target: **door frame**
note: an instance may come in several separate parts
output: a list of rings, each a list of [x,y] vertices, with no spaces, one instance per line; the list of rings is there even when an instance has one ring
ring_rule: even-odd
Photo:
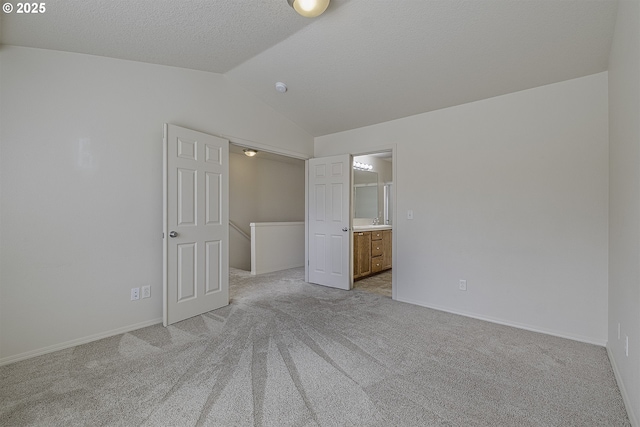
[[[304,195],[305,211],[305,282],[308,282],[308,240],[308,200],[307,196],[308,176],[308,160],[314,156],[268,145],[253,141],[235,137],[230,135],[222,134],[220,136],[228,140],[230,144],[235,146],[269,153],[291,158],[302,160],[305,164],[305,195]]]
[[[249,148],[289,157],[300,159],[305,161],[305,244],[305,282],[309,283],[309,230],[308,226],[309,222],[308,199],[308,175],[309,171],[308,160],[317,156],[312,156],[301,153],[248,140],[224,134],[219,134],[219,136],[229,140],[229,143],[240,147]],[[361,150],[352,150],[346,153],[336,153],[330,154],[350,154],[354,157],[357,156],[377,153],[387,151],[391,151],[392,155],[392,177],[394,188],[392,195],[392,209],[394,224],[393,223],[394,232],[397,225],[398,220],[397,203],[398,186],[397,177],[397,143],[390,143]],[[398,232],[392,233],[392,299],[397,300],[397,267],[398,247],[397,242]],[[349,253],[351,274],[353,274],[353,255]],[[352,224],[352,216],[350,219]]]
[[[397,177],[397,143],[392,143],[384,145],[372,147],[362,151],[354,150],[344,153],[334,153],[319,157],[325,157],[342,154],[349,154],[353,157],[391,151],[392,155],[392,179],[394,188],[392,192],[392,217],[395,224],[392,224],[394,231],[398,220],[396,203],[398,190]],[[309,183],[309,164],[308,159],[305,163],[305,261],[305,282],[309,283],[309,213],[308,209]],[[398,233],[394,232],[392,236],[392,299],[397,300],[397,258],[398,254],[397,247],[397,237]],[[353,277],[353,241],[352,230],[350,230],[351,234],[351,241],[350,245],[352,250],[349,256],[350,273]],[[350,224],[353,224],[353,205],[350,214]]]

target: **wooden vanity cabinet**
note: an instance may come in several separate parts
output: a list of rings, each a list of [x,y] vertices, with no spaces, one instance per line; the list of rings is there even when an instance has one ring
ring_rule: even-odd
[[[371,254],[371,267],[372,273],[377,273],[383,270],[383,231],[372,231]]]
[[[354,232],[354,279],[358,279],[392,268],[392,252],[391,248],[392,236],[392,230],[377,230],[373,231]]]
[[[383,252],[382,269],[384,270],[392,268],[392,230],[383,230],[382,242]]]
[[[371,232],[367,231],[368,232],[354,232],[354,248],[353,252],[354,256],[354,279],[362,278],[371,274]]]

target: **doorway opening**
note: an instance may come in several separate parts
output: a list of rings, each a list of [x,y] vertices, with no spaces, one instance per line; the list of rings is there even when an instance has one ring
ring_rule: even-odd
[[[393,215],[394,209],[393,172],[393,154],[391,150],[358,155],[353,156],[352,215],[353,241],[353,288],[393,298]]]
[[[304,266],[305,177],[305,160],[265,151],[259,148],[238,145],[229,143],[229,264],[231,268],[255,275],[288,268],[300,267]],[[257,153],[252,156],[247,156],[245,150],[251,150]],[[273,245],[281,245],[275,251]],[[257,240],[257,236],[266,236]]]

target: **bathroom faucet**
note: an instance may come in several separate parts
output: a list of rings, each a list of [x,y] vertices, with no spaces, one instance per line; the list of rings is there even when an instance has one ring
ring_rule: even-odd
[[[373,219],[373,225],[379,225],[379,217],[378,219],[377,217]]]

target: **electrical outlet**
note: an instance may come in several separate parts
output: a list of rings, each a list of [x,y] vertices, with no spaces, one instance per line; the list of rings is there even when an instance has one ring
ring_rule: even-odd
[[[467,289],[467,282],[468,281],[460,279],[462,280],[459,280],[459,290],[464,291],[468,290]]]
[[[142,289],[142,298],[149,298],[150,296],[150,286],[144,286],[140,289]]]
[[[629,337],[627,336],[625,336],[625,354],[628,358],[629,352]]]
[[[131,291],[131,299],[132,301],[137,300],[139,300],[140,296],[140,288],[132,288]]]

